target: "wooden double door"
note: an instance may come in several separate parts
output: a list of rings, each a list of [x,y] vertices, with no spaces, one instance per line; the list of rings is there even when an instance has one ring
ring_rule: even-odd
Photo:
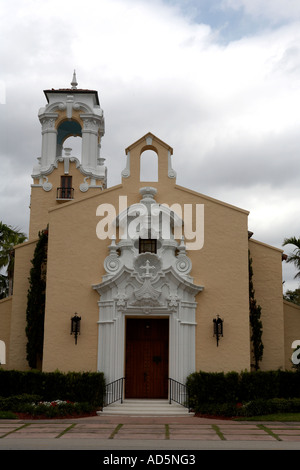
[[[125,398],[168,398],[168,365],[169,343],[169,323],[168,319],[151,319],[127,318],[126,327],[126,358],[125,381]]]

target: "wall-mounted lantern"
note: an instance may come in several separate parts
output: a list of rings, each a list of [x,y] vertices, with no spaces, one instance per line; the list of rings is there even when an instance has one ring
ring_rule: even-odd
[[[80,335],[80,328],[81,316],[80,318],[76,312],[73,317],[71,319],[71,335],[74,334],[75,336],[75,344],[77,344],[77,336]]]
[[[217,314],[217,317],[213,319],[214,336],[215,336],[217,341],[217,345],[218,347],[219,339],[222,335],[223,338],[223,320]]]

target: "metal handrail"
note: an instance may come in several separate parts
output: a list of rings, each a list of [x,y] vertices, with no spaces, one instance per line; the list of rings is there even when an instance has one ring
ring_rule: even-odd
[[[123,402],[123,386],[125,378],[126,377],[121,378],[107,384],[106,385],[106,391],[104,399],[104,406],[107,406],[115,402],[120,400],[122,404]]]
[[[169,403],[171,404],[172,400],[187,408],[190,410],[189,396],[187,386],[171,378],[169,378]]]

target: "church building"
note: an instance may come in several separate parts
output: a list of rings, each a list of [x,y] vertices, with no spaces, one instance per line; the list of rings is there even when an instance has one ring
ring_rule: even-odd
[[[15,265],[13,295],[0,301],[0,338],[1,366],[5,369],[29,370],[27,355],[26,314],[30,272],[36,246],[41,233],[47,234],[46,286],[42,353],[37,366],[43,371],[102,371],[108,383],[125,377],[124,395],[128,398],[168,398],[168,378],[184,384],[188,375],[194,371],[221,372],[252,370],[253,360],[249,311],[249,256],[252,261],[253,281],[256,302],[261,308],[263,355],[259,364],[260,370],[291,369],[292,343],[300,338],[300,308],[283,300],[282,279],[283,251],[255,239],[248,225],[248,211],[180,186],[176,182],[176,162],[172,147],[150,132],[126,147],[124,160],[120,160],[120,184],[108,188],[106,160],[101,156],[101,142],[105,132],[105,122],[97,91],[79,88],[74,74],[70,88],[44,90],[45,103],[37,115],[41,124],[41,153],[32,171],[29,240],[15,247]],[[150,149],[157,155],[157,181],[141,181],[141,162]],[[76,155],[64,145],[69,136],[78,136],[82,141],[81,155]]]

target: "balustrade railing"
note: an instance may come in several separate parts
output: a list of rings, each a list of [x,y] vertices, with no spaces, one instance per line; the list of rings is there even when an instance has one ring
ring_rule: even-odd
[[[58,187],[57,190],[56,198],[59,199],[68,199],[66,200],[74,199],[74,188],[62,187]]]
[[[179,382],[171,378],[169,378],[169,403],[171,404],[172,401],[176,402],[190,410],[189,397],[187,387],[186,385]]]
[[[190,409],[189,397],[188,393],[187,386],[173,379],[169,378],[169,401],[170,405],[173,401],[189,409],[190,412]],[[107,384],[106,387],[106,391],[104,399],[104,406],[107,406],[117,401],[123,402],[123,396],[125,376],[121,378]]]
[[[106,391],[104,399],[104,406],[107,406],[115,402],[120,400],[122,404],[123,402],[123,392],[125,376],[121,378],[116,380],[106,385]]]

